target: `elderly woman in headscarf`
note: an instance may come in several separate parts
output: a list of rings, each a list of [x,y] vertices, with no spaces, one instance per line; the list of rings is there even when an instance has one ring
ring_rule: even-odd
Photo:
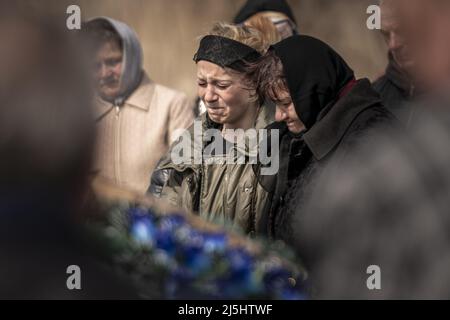
[[[256,65],[255,78],[259,79],[259,90],[276,103],[276,127],[281,130],[280,155],[280,167],[276,181],[262,177],[261,183],[273,193],[273,202],[269,214],[262,219],[260,229],[266,231],[271,238],[283,240],[291,245],[293,232],[292,221],[294,212],[300,212],[305,200],[309,198],[310,189],[319,174],[322,174],[324,165],[331,161],[339,163],[351,155],[353,148],[364,142],[366,137],[383,126],[395,122],[391,113],[382,106],[379,95],[373,90],[368,79],[355,80],[354,73],[340,55],[329,46],[318,39],[306,36],[293,36],[272,46],[266,55]]]
[[[143,68],[143,57],[142,48],[137,35],[131,27],[124,23],[107,17],[100,17],[88,21],[82,29],[87,42],[92,46],[89,52],[94,66],[92,70],[97,96],[95,110],[99,137],[97,142],[95,168],[98,172],[97,178],[140,193],[145,193],[149,185],[150,176],[160,159],[167,151],[172,143],[177,137],[175,133],[178,128],[184,129],[191,125],[194,118],[189,101],[185,94],[159,84],[152,80]]]
[[[160,175],[162,169],[169,175],[160,195],[157,189],[151,186],[153,194],[167,200],[172,204],[198,214],[205,219],[228,225],[251,235],[255,233],[261,214],[268,205],[268,194],[258,182],[260,167],[256,161],[249,161],[258,157],[254,142],[260,139],[254,140],[239,135],[239,130],[262,129],[274,122],[275,108],[264,105],[247,70],[249,63],[254,62],[267,50],[268,45],[258,30],[251,28],[218,23],[213,28],[209,34],[201,39],[200,45],[194,59],[197,65],[198,96],[206,104],[207,112],[200,117],[188,131],[188,136],[185,140],[183,135],[172,147],[153,175]],[[192,157],[180,164],[173,160],[174,151],[186,142],[195,146]],[[198,151],[202,156],[201,161],[196,161],[194,154]],[[196,126],[202,130],[201,137],[196,136]],[[225,150],[216,150],[213,145],[223,145]],[[215,129],[219,134],[212,137],[208,134]]]

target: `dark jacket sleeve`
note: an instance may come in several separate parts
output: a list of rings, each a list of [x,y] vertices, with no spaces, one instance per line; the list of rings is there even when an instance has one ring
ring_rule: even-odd
[[[170,173],[171,169],[158,169],[158,166],[157,168],[153,173],[151,177],[150,185],[147,191],[147,194],[150,194],[157,198],[160,198],[164,186],[168,180]]]

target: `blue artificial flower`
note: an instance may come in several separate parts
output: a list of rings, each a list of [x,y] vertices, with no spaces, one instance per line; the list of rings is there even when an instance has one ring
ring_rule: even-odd
[[[192,270],[183,266],[179,266],[173,270],[166,281],[165,285],[166,293],[171,299],[179,299],[184,298],[182,299],[193,298],[188,296],[194,292],[194,288],[193,284],[196,279],[196,276],[192,274]]]
[[[219,290],[224,293],[224,297],[234,298],[238,299],[256,291],[255,283],[254,283],[252,275],[254,263],[253,259],[249,252],[248,252],[242,248],[233,248],[226,252],[224,257],[229,266],[224,277],[220,278],[217,282]]]
[[[159,227],[160,231],[167,232],[173,232],[180,227],[185,224],[186,224],[186,218],[181,214],[169,214],[171,215],[166,215],[161,217],[159,221]]]
[[[268,270],[265,274],[263,278],[263,282],[267,291],[272,297],[285,300],[303,300],[307,298],[301,286],[302,280],[298,278],[294,279],[290,271],[282,267],[278,266]]]
[[[156,247],[164,251],[169,255],[171,256],[175,255],[177,247],[174,237],[173,233],[170,231],[166,231],[159,229],[157,229],[156,238],[155,236],[156,242]]]
[[[290,285],[289,280],[290,276],[291,278],[291,273],[283,268],[279,267],[275,267],[275,268],[267,270],[264,275],[263,280],[263,282],[267,291],[271,292],[275,292],[280,291],[285,287]]]
[[[140,244],[144,245],[153,246],[155,241],[156,228],[152,218],[148,211],[138,208],[134,208],[129,211],[130,223],[130,234],[133,240]]]
[[[224,231],[219,232],[203,231],[191,225],[183,214],[176,213],[168,215],[159,216],[149,209],[145,209],[141,207],[134,207],[127,210],[130,224],[130,235],[137,243],[149,246],[153,249],[149,253],[155,264],[165,270],[165,292],[168,298],[189,298],[194,291],[197,297],[203,296],[218,299],[236,299],[260,296],[289,300],[306,299],[305,290],[301,289],[302,280],[296,281],[292,278],[292,273],[282,265],[280,258],[261,260],[243,247],[231,247],[228,236]]]
[[[154,218],[154,214],[150,209],[137,206],[136,207],[132,207],[128,209],[128,216],[130,220],[131,221],[135,221],[133,220],[138,219],[141,217],[149,217]]]
[[[177,239],[179,247],[178,253],[182,263],[192,271],[192,273],[197,275],[207,270],[211,267],[212,263],[212,255],[205,251],[205,247],[204,236],[199,232],[191,228],[183,227],[178,230],[177,235]]]
[[[231,277],[234,278],[244,279],[248,276],[252,268],[253,264],[253,259],[248,252],[241,248],[233,248],[227,252],[226,257],[229,262],[229,269]]]
[[[225,252],[226,249],[228,244],[228,238],[225,233],[205,233],[203,234],[204,240],[204,250],[208,253],[220,253]]]
[[[288,289],[283,290],[279,296],[278,298],[282,300],[306,300],[308,299],[307,295],[303,292],[297,289],[293,288],[286,288]]]
[[[170,255],[174,256],[176,252],[179,245],[176,238],[176,231],[180,228],[186,225],[186,219],[183,215],[179,214],[169,214],[171,215],[162,216],[159,220],[159,222],[157,226],[156,243],[157,248],[164,250]]]

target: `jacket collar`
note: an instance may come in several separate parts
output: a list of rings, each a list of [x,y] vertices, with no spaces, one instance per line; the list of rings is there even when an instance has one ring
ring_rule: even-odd
[[[368,79],[362,79],[357,82],[349,93],[327,106],[319,116],[318,122],[309,130],[304,135],[305,142],[317,160],[321,160],[331,152],[339,143],[356,117],[363,111],[374,106],[381,103],[380,97],[372,88]]]
[[[153,83],[144,71],[140,85],[138,87],[130,96],[126,101],[125,104],[147,111],[148,111],[150,106],[154,91],[154,87]]]
[[[388,56],[388,65],[386,69],[386,76],[398,89],[402,91],[403,95],[408,96],[412,96],[414,87],[412,82],[406,74],[400,67],[394,59],[391,52]]]
[[[200,146],[194,139],[195,133],[195,123],[188,129],[190,136],[192,149],[191,156],[192,164],[194,161],[194,150],[196,150],[203,155],[203,150],[205,147],[205,142],[208,142],[205,136],[205,132],[209,129],[221,129],[221,125],[210,120],[207,111],[196,119],[196,121],[201,121],[202,133],[201,142]],[[255,126],[255,129],[272,128],[272,127],[277,128],[274,123],[275,113],[275,105],[266,103],[262,106],[258,115]],[[200,165],[183,164],[174,164],[170,156],[173,149],[179,142],[180,144],[182,138],[180,137],[177,141],[173,143],[169,150],[158,165],[157,170],[172,168],[181,172],[188,169],[191,169],[195,171],[199,170]],[[241,150],[241,152],[247,154],[247,150]]]
[[[270,102],[265,102],[261,107],[256,120],[254,129],[258,130],[266,128],[270,125],[274,123],[275,119],[275,105]],[[213,128],[220,129],[222,125],[213,122],[209,117],[207,112],[205,112],[201,115],[201,119],[203,124],[203,129],[205,130]]]

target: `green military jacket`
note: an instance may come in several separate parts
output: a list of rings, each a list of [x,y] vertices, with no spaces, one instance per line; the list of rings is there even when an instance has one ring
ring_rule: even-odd
[[[259,152],[247,142],[244,148],[228,143],[232,152],[208,154],[207,148],[212,146],[208,143],[208,129],[222,129],[219,125],[211,121],[206,112],[198,119],[202,123],[193,124],[188,130],[188,135],[180,137],[172,146],[169,151],[160,163],[157,170],[170,169],[169,177],[162,190],[161,197],[174,205],[199,215],[207,220],[232,227],[232,229],[239,230],[251,235],[258,231],[259,220],[268,206],[270,195],[259,182],[258,178],[260,166],[256,163],[248,160]],[[259,138],[259,131],[274,122],[275,109],[273,105],[262,107],[255,123]],[[173,154],[182,143],[191,143],[191,154],[186,156],[190,161],[176,164],[173,159]],[[233,164],[229,164],[226,160],[231,158],[237,160],[240,156],[241,162],[237,161]],[[201,136],[195,134],[196,127],[202,129]],[[207,155],[200,158],[195,159],[196,154]]]

